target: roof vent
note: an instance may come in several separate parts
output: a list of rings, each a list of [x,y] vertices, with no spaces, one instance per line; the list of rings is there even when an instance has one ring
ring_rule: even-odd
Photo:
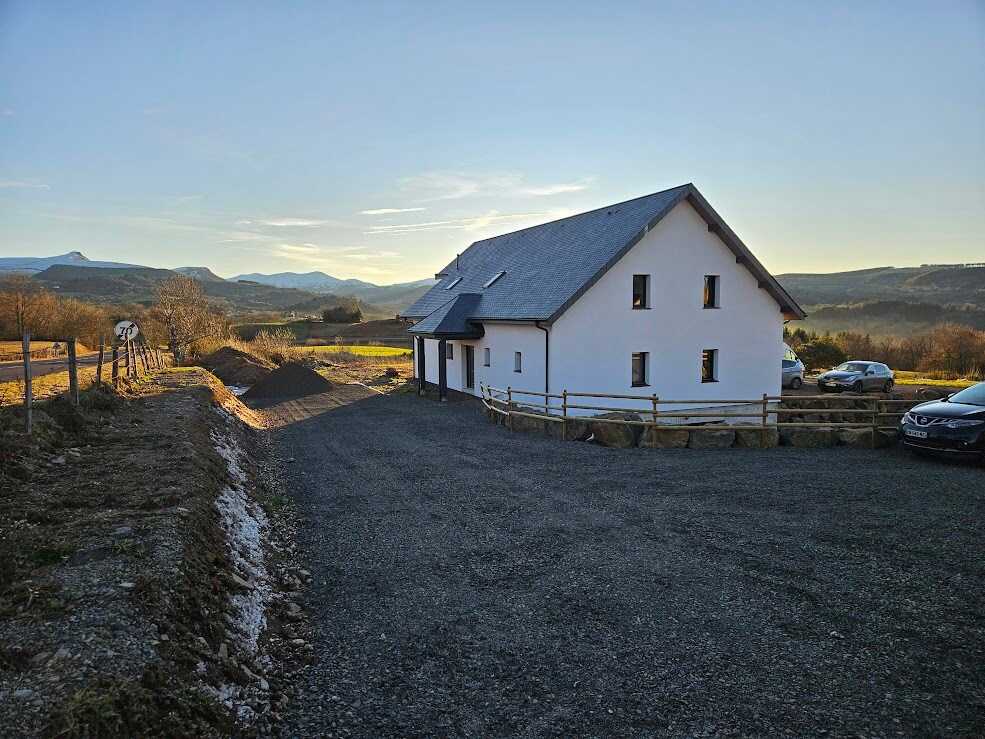
[[[500,278],[507,273],[504,271],[500,271],[492,277],[483,285],[483,289],[487,288],[494,284],[494,283]]]

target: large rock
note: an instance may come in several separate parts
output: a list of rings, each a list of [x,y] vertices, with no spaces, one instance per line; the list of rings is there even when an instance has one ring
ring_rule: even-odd
[[[723,428],[709,428],[707,429],[696,429],[691,431],[688,443],[688,448],[701,450],[730,448],[735,441],[736,435],[736,431]]]
[[[764,448],[772,448],[778,446],[779,442],[779,431],[775,428],[768,428],[763,431],[755,430],[740,430],[736,431],[735,447],[744,448],[759,448],[762,446],[761,441],[765,443]]]
[[[872,433],[870,429],[842,429],[837,432],[837,441],[838,445],[867,449],[871,448],[873,440]],[[891,446],[895,443],[895,433],[880,430],[876,432],[874,440],[874,448],[887,448]]]
[[[642,426],[633,424],[620,424],[599,422],[593,419],[608,419],[642,421],[641,416],[635,413],[621,412],[611,412],[592,417],[588,424],[589,432],[593,435],[596,442],[602,445],[612,447],[636,447],[638,439],[642,432]]]
[[[640,447],[669,448],[683,448],[687,446],[690,434],[689,429],[678,429],[671,426],[659,426],[655,429],[652,427],[647,427],[641,436],[639,442]]]
[[[590,438],[591,432],[588,419],[572,419],[570,418],[566,421],[563,433],[567,441],[584,441]],[[555,431],[559,438],[562,436],[562,424],[554,424],[556,427]]]
[[[832,447],[837,444],[837,434],[835,430],[827,428],[789,428],[781,430],[780,441],[782,445],[805,448]]]
[[[542,418],[532,418],[527,415],[517,415],[520,413],[543,416],[543,413],[538,409],[525,406],[515,406],[511,415],[512,427],[513,432],[533,433],[542,435],[547,433],[547,425],[550,423]]]

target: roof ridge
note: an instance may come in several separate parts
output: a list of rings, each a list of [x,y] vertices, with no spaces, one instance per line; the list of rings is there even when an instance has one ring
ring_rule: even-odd
[[[584,211],[543,223],[530,226],[497,236],[493,236],[472,243],[479,244],[506,236],[521,233],[525,231],[553,224],[600,211],[607,210],[631,203],[640,200],[682,189],[688,187],[694,187],[691,182],[622,201],[590,210]]]

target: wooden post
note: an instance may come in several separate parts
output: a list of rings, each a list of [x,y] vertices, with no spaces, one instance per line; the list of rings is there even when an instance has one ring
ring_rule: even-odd
[[[874,450],[876,446],[876,435],[878,431],[878,409],[879,401],[873,398],[872,415],[872,422],[870,436],[870,450]]]
[[[761,449],[766,449],[766,438],[768,414],[767,411],[768,399],[768,395],[764,393],[762,403],[763,403],[762,416],[762,427],[760,437],[760,443]]]
[[[651,440],[651,448],[656,448],[657,440],[656,434],[657,428],[658,402],[658,398],[656,394],[652,394],[652,417]]]
[[[102,376],[105,348],[105,333],[99,333],[99,345],[97,366],[96,381],[97,386],[102,385]]]
[[[567,442],[567,390],[565,389],[562,394],[562,440]]]
[[[77,406],[79,403],[79,394],[76,349],[76,336],[69,336],[67,340],[68,352],[68,363],[70,394],[71,399]]]
[[[447,340],[443,338],[438,341],[438,351],[439,355],[438,359],[439,379],[439,400],[444,401],[447,399],[447,393],[448,389],[447,382]]]
[[[119,383],[119,347],[114,343],[112,350],[112,357],[111,376],[114,389],[118,387]]]
[[[136,360],[136,355],[135,346],[132,339],[128,341],[128,365],[131,379],[136,379],[138,375],[138,370]]]
[[[507,409],[508,413],[508,424],[511,431],[513,430],[513,417],[512,413],[513,409],[512,394],[512,390],[510,385],[507,389],[508,399]]]
[[[33,395],[31,365],[30,346],[30,333],[24,332],[22,339],[22,346],[24,369],[25,395],[25,404],[27,419],[27,433],[31,435],[33,424]]]

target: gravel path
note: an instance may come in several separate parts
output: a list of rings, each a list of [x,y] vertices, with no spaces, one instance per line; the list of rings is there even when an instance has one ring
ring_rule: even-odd
[[[314,661],[301,675],[301,699],[288,711],[288,733],[297,736],[732,736],[741,735],[932,736],[979,735],[985,725],[985,487],[982,468],[912,458],[902,451],[825,450],[619,450],[513,434],[486,421],[472,403],[439,404],[411,396],[379,396],[357,391],[344,399],[317,396],[275,407],[289,478],[304,521],[301,535],[314,581],[308,592],[313,623]]]

